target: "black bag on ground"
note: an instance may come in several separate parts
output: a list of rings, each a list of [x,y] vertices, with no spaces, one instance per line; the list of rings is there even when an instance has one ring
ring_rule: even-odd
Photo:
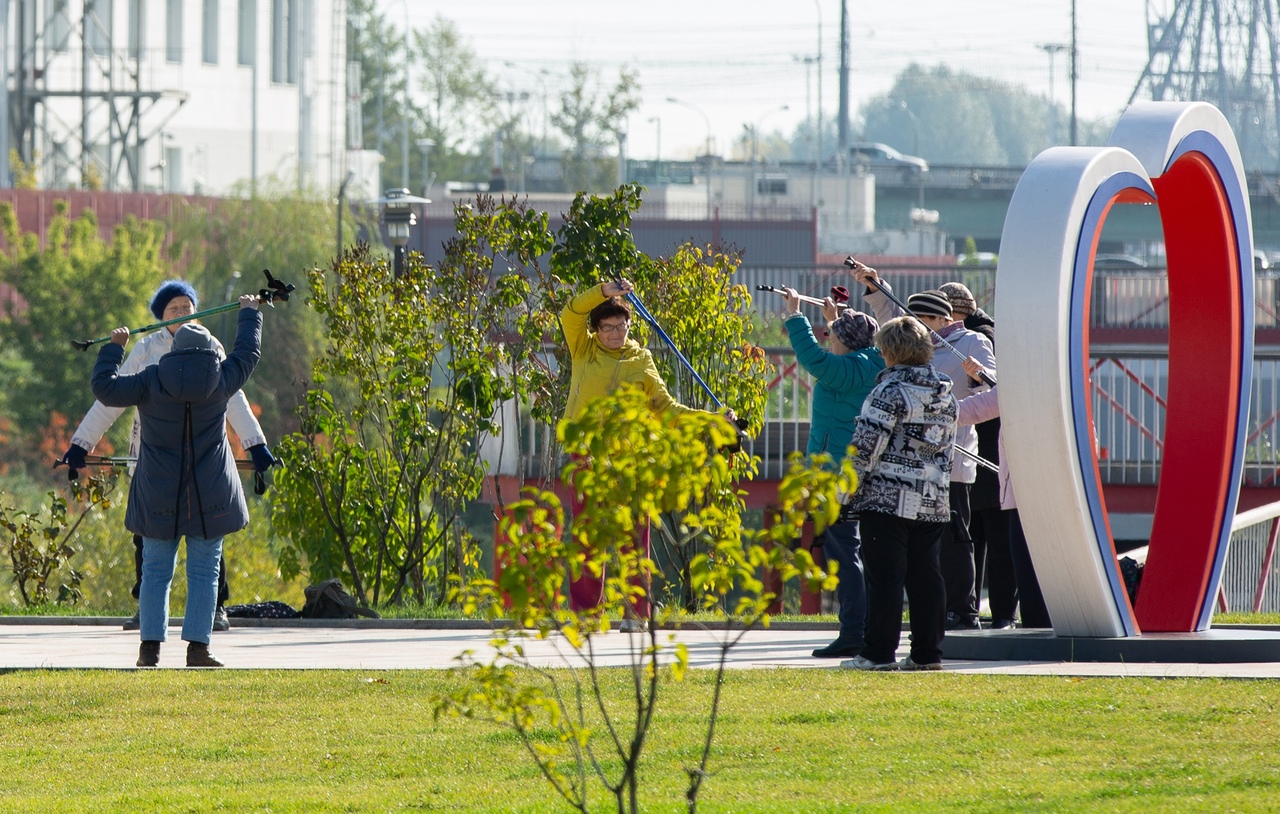
[[[276,600],[258,603],[237,605],[230,605],[225,608],[228,617],[233,618],[298,618],[300,615],[298,611],[286,603]]]
[[[340,580],[335,578],[304,588],[305,604],[300,613],[302,618],[323,619],[353,619],[359,616],[371,618],[381,618],[376,611],[359,606],[356,599],[348,593]]]

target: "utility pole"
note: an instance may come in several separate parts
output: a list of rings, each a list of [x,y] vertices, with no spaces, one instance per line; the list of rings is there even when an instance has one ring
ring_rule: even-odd
[[[839,44],[840,58],[838,132],[839,162],[838,166],[843,166],[848,162],[849,142],[848,126],[849,122],[849,86],[848,41],[848,15],[847,0],[841,0],[841,15]],[[819,105],[822,97],[819,93]]]

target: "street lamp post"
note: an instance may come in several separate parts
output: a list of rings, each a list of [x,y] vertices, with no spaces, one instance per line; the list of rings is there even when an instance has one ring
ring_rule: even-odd
[[[648,119],[649,123],[656,123],[656,137],[655,160],[655,165],[653,183],[661,183],[662,176],[661,171],[661,120],[660,116],[655,116]]]
[[[712,132],[710,120],[706,113],[699,107],[674,97],[667,97],[666,102],[689,108],[702,116],[706,125],[706,145],[705,156],[707,164],[707,193],[706,216],[708,220],[712,220],[712,170],[713,166],[711,153],[712,137]]]
[[[1049,127],[1048,142],[1049,146],[1056,146],[1057,116],[1054,87],[1056,54],[1069,50],[1070,45],[1059,43],[1043,43],[1036,46],[1047,54],[1049,58]]]
[[[436,144],[432,139],[426,138],[416,140],[416,144],[421,151],[422,161],[422,169],[424,196],[428,194],[433,178],[428,174],[429,162],[429,154],[431,150]]]
[[[337,258],[341,259],[344,241],[343,222],[348,186],[355,177],[354,171],[348,171],[339,188],[337,198],[338,203],[337,216]]]
[[[413,196],[407,188],[388,189],[382,197],[373,202],[381,207],[383,221],[386,226],[387,234],[394,250],[394,273],[397,278],[404,273],[407,259],[407,246],[412,228],[416,223],[415,205],[431,203],[429,199]]]

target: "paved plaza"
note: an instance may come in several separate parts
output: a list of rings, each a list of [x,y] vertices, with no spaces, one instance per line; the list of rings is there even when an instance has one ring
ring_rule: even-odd
[[[328,669],[363,670],[444,669],[457,665],[456,657],[469,649],[482,658],[488,653],[492,632],[481,625],[421,620],[397,620],[340,622],[233,620],[231,631],[215,633],[210,649],[232,669]],[[0,669],[134,669],[139,640],[137,632],[125,632],[116,619],[35,619],[27,617],[0,617]],[[1063,661],[987,661],[946,659],[945,671],[975,674],[1101,676],[1280,678],[1280,663],[1150,663]],[[830,642],[835,627],[799,624],[749,632],[728,656],[732,668],[773,668],[836,669],[839,661],[811,658],[810,651]],[[693,630],[669,631],[659,631],[660,643],[673,636],[688,647],[693,668],[715,667],[725,631]],[[594,639],[599,663],[616,666],[628,665],[633,649],[641,647],[640,635],[613,632]],[[539,665],[561,666],[574,657],[562,638],[555,637],[528,645],[531,658]],[[185,650],[178,627],[171,627],[161,654],[160,668],[183,666]],[[907,655],[907,636],[904,631],[899,657]]]

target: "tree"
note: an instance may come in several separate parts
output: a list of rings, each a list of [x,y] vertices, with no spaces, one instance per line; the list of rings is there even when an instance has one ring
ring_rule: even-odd
[[[261,409],[259,420],[270,443],[299,428],[296,410],[302,403],[311,372],[311,362],[319,352],[323,330],[321,317],[304,303],[310,294],[308,270],[330,265],[335,254],[336,207],[317,193],[300,194],[284,179],[271,178],[259,180],[254,198],[245,193],[218,201],[212,206],[177,207],[167,223],[173,238],[168,252],[177,265],[189,269],[188,277],[202,297],[201,307],[219,305],[264,287],[263,269],[270,269],[274,275],[299,287],[291,302],[267,310],[263,331],[263,354],[257,372],[246,386],[246,396]],[[214,317],[207,325],[229,349],[235,327],[234,316]],[[363,217],[349,217],[343,226],[350,240],[361,226],[376,235],[375,213],[369,212]]]
[[[1018,85],[980,77],[942,65],[929,68],[913,63],[899,74],[889,92],[868,101],[861,110],[864,140],[888,143],[903,152],[912,152],[918,140],[920,155],[933,163],[1005,166],[1024,166],[1049,145],[1050,100]],[[1081,129],[1083,144],[1103,144],[1111,128],[1100,122],[1083,122]],[[1054,112],[1059,122],[1065,122],[1068,114],[1058,105]]]
[[[36,458],[41,436],[55,418],[81,415],[94,403],[88,383],[94,356],[73,349],[72,340],[97,338],[122,325],[139,326],[154,321],[146,307],[149,295],[164,275],[162,258],[163,226],[130,218],[116,227],[110,242],[102,241],[94,212],[86,209],[76,220],[69,219],[67,202],[58,200],[42,247],[36,234],[21,232],[11,204],[0,204],[0,225],[7,247],[0,259],[0,280],[10,285],[17,296],[0,305],[0,344],[7,361],[0,369],[6,380],[0,383],[17,428],[15,448],[6,451],[32,463],[49,464]],[[126,429],[119,429],[114,437],[119,441]]]
[[[426,95],[426,104],[421,107],[425,136],[435,142],[430,162],[439,177],[453,179],[487,176],[488,167],[482,164],[488,135],[499,125],[498,90],[471,46],[463,39],[455,23],[437,15],[427,30],[414,30],[411,39],[412,63],[422,67],[416,86]]]
[[[620,69],[618,81],[607,91],[601,87],[599,72],[582,63],[574,62],[570,68],[570,87],[559,96],[559,108],[551,117],[551,122],[568,140],[569,146],[562,159],[562,172],[567,189],[588,192],[612,187],[613,175],[610,167],[602,165],[595,159],[606,146],[617,143],[618,135],[627,115],[639,107],[639,72],[624,66]]]
[[[722,498],[736,495],[736,481],[726,456],[716,451],[734,438],[728,423],[704,413],[654,415],[641,391],[627,389],[592,403],[581,417],[560,422],[557,434],[575,460],[563,474],[585,504],[565,537],[563,509],[555,493],[534,491],[512,506],[503,524],[503,538],[510,541],[508,565],[497,580],[476,579],[461,592],[467,610],[486,610],[491,619],[512,618],[490,641],[495,654],[486,661],[469,654],[460,659],[468,686],[436,700],[436,715],[453,714],[491,722],[512,731],[555,791],[575,810],[588,811],[594,788],[601,785],[619,812],[638,812],[641,763],[649,731],[667,683],[683,680],[690,662],[686,647],[651,624],[641,635],[626,638],[632,691],[616,707],[609,704],[602,689],[597,639],[611,628],[610,616],[632,615],[631,602],[645,591],[631,582],[653,566],[636,551],[615,544],[631,534],[637,522],[656,522],[665,514],[681,515],[681,534],[705,538],[708,550],[693,561],[691,586],[700,609],[722,613],[727,623],[720,638],[717,677],[710,695],[703,748],[689,760],[684,798],[688,811],[695,811],[708,771],[728,655],[750,628],[768,623],[768,606],[776,598],[766,587],[759,569],[769,567],[786,578],[799,577],[813,590],[833,587],[836,579],[815,566],[807,551],[788,547],[810,513],[823,528],[837,517],[836,489],[851,490],[856,483],[850,462],[838,474],[796,458],[779,488],[778,517],[767,532],[749,532],[741,526],[741,501]],[[575,577],[587,571],[605,574],[605,601],[596,609],[571,611],[561,587],[566,565]],[[553,636],[565,670],[562,676],[541,668],[529,656],[531,642]]]

